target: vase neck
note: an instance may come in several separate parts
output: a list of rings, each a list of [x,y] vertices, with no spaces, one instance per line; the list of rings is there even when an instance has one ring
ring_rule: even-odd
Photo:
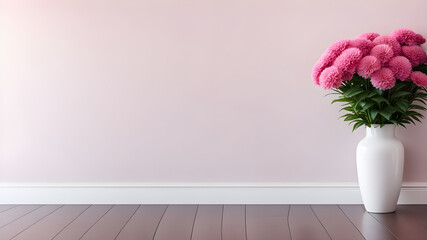
[[[370,127],[366,127],[366,136],[369,137],[373,136],[382,137],[395,137],[395,129],[396,125],[392,124],[387,124],[380,128],[380,126],[378,125],[373,125]]]

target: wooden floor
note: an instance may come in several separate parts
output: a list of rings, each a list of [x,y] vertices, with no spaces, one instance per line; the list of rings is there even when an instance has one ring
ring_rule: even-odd
[[[391,239],[412,240],[420,240],[427,239],[427,205],[399,205],[396,213],[386,214],[368,214],[361,205],[0,205],[0,240],[10,239],[19,240],[75,240],[79,239],[104,240],[114,239],[123,240],[143,240],[147,239],[164,240],[271,240],[279,239],[306,240],[328,239],[347,240],[358,239],[381,240]]]

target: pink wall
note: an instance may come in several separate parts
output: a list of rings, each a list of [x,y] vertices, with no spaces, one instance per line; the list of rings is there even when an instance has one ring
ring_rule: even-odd
[[[338,119],[338,106],[330,104],[331,98],[324,97],[325,92],[313,84],[310,77],[312,66],[324,50],[334,41],[345,38],[353,38],[362,32],[375,31],[384,34],[401,27],[407,27],[427,36],[427,1],[409,0],[403,5],[398,0],[322,1],[288,1],[208,0],[204,1],[144,0],[87,0],[63,0],[13,1],[0,0],[0,18],[1,135],[0,182],[172,182],[339,182],[356,181],[355,147],[364,134],[362,129],[353,134],[347,124]],[[406,147],[405,181],[427,181],[427,124],[397,130]]]

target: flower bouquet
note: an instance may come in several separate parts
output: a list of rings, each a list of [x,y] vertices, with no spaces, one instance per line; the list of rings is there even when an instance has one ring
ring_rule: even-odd
[[[408,29],[399,29],[388,35],[380,35],[376,33],[365,33],[352,40],[341,40],[334,43],[328,48],[314,67],[312,72],[315,83],[337,95],[336,99],[332,101],[342,103],[342,110],[348,112],[341,117],[353,124],[353,131],[361,126],[366,125],[366,137],[359,142],[356,153],[358,179],[362,198],[367,212],[384,213],[395,211],[402,183],[404,160],[404,146],[395,136],[395,129],[396,125],[414,124],[421,121],[422,115],[419,111],[426,110],[427,96],[427,55],[420,45],[426,42],[424,37]]]
[[[363,125],[370,127],[375,123],[382,127],[387,124],[402,125],[420,122],[423,115],[418,111],[426,110],[427,92],[427,55],[420,45],[427,41],[423,36],[408,29],[398,29],[387,35],[380,35],[376,33],[365,33],[352,40],[341,40],[334,43],[325,51],[313,68],[312,75],[314,82],[324,89],[334,91],[330,94],[336,94],[337,98],[332,103],[338,102],[342,104],[342,110],[348,112],[341,117],[353,124],[353,131]]]

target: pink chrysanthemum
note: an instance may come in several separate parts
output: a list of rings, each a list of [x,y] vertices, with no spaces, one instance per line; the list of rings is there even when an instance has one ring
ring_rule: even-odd
[[[324,69],[324,67],[320,64],[315,64],[312,70],[312,78],[315,83],[315,84],[319,85],[319,77],[321,73]]]
[[[350,72],[354,71],[354,70],[362,57],[362,54],[360,50],[356,48],[349,48],[345,50],[336,58],[336,59],[333,64],[333,66],[336,66],[340,71],[345,72]]]
[[[348,72],[344,72],[342,75],[342,81],[348,81],[352,79],[354,74],[355,73]]]
[[[361,76],[365,78],[369,78],[372,73],[380,69],[381,68],[381,64],[380,61],[374,56],[370,56],[370,55],[363,58],[362,58],[357,67],[357,73]]]
[[[379,44],[372,48],[370,55],[375,56],[381,63],[383,65],[391,59],[394,55],[394,53],[392,49],[389,45],[385,44]]]
[[[393,36],[387,35],[383,35],[378,37],[373,40],[373,43],[378,45],[381,44],[386,44],[390,46],[396,56],[400,54],[401,49],[400,49],[401,47],[399,43]]]
[[[353,47],[357,48],[361,51],[362,55],[363,56],[367,55],[374,46],[375,44],[371,41],[361,38],[357,38],[352,40],[351,40],[348,47]]]
[[[412,71],[412,66],[410,62],[406,57],[400,56],[396,56],[389,61],[388,66],[393,73],[396,78],[402,80],[406,80],[409,78]]]
[[[358,36],[358,38],[360,38],[372,41],[379,36],[381,36],[377,33],[371,32],[366,32],[368,33],[364,33]]]
[[[312,77],[314,81],[318,86],[319,84],[319,78],[323,70],[332,64],[337,57],[346,49],[350,41],[351,40],[339,40],[331,45],[322,55],[313,68],[312,73]]]
[[[402,45],[412,46],[414,45],[418,45],[422,44],[426,42],[425,38],[421,35],[416,33],[411,30],[402,28],[403,29],[398,29],[392,32],[391,35],[395,37],[398,42]]]
[[[396,80],[392,71],[388,68],[382,68],[377,71],[371,74],[371,82],[373,86],[379,89],[385,90],[390,89],[393,87],[394,87]]]
[[[426,39],[420,34],[416,34],[415,41],[414,39],[415,44],[416,44],[420,45],[425,43],[426,41]]]
[[[425,51],[419,46],[415,46],[417,45],[413,46],[403,46],[402,49],[402,54],[409,59],[410,63],[411,61],[412,66],[417,66],[426,63],[427,59],[427,56]]]
[[[336,66],[332,66],[325,69],[324,70],[321,74],[319,78],[320,81],[319,82],[320,86],[324,89],[327,90],[334,88],[338,88],[340,85],[342,81],[341,77],[341,73]]]
[[[418,71],[415,71],[414,73],[413,71],[410,77],[413,82],[419,86],[423,87],[427,87],[427,75],[422,72]]]

